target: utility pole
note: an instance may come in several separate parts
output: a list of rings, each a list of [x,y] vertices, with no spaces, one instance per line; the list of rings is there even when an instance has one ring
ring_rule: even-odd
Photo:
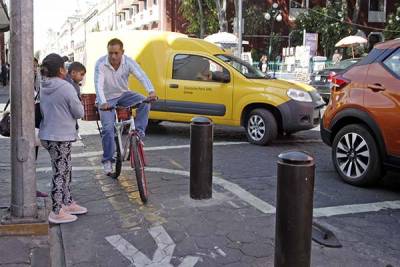
[[[113,31],[118,30],[118,23],[117,8],[117,0],[114,0],[114,13],[115,11],[114,25],[113,30],[115,30]]]
[[[238,47],[238,57],[241,58],[242,50],[242,30],[243,26],[242,17],[242,8],[243,0],[237,0],[238,2],[238,7],[237,22],[238,44],[237,49]]]
[[[10,22],[10,35],[11,43],[10,47],[11,57],[11,88],[10,92],[11,100],[11,177],[11,215],[15,218],[37,218],[36,189],[35,164],[34,145],[35,136],[34,123],[34,116],[33,85],[34,81],[33,70],[33,0],[12,0],[10,8],[11,13]]]

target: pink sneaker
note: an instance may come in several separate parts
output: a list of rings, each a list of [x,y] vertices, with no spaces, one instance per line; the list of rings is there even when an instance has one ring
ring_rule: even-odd
[[[77,220],[77,216],[66,213],[62,208],[59,213],[60,214],[55,214],[53,211],[49,213],[48,220],[50,222],[56,224],[68,223],[73,222]]]
[[[65,205],[62,206],[62,208],[65,212],[70,214],[73,215],[79,215],[86,214],[88,212],[87,208],[83,207],[79,205],[75,202],[72,202],[71,204],[67,206]]]

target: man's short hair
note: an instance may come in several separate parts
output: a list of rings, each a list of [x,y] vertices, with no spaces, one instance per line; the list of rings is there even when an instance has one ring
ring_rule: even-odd
[[[107,46],[107,47],[117,45],[119,45],[122,50],[123,48],[123,43],[120,39],[116,38],[111,39],[108,43]]]
[[[84,71],[82,72],[86,73],[86,69],[84,65],[82,63],[78,62],[73,62],[69,65],[68,69],[68,73],[71,73],[73,71],[80,72]]]

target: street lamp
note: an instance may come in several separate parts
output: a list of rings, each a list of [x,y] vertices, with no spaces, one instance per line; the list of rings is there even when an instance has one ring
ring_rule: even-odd
[[[271,28],[268,53],[268,58],[271,59],[272,51],[272,35],[274,32],[274,27],[275,21],[279,22],[282,21],[282,10],[279,9],[279,6],[276,2],[272,4],[272,8],[265,13],[264,14],[264,18],[268,21],[272,20],[271,21]],[[275,75],[275,67],[274,69],[274,77]]]

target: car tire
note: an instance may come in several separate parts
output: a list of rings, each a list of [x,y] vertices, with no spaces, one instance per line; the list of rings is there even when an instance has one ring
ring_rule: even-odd
[[[382,172],[380,157],[376,142],[365,126],[358,124],[352,124],[344,127],[335,135],[332,147],[332,161],[338,173],[344,181],[350,184],[358,186],[366,186],[374,184],[380,179]]]
[[[246,135],[249,142],[253,144],[260,145],[267,145],[272,141],[276,139],[278,133],[278,129],[276,120],[272,113],[265,109],[253,109],[247,117],[245,124]]]

